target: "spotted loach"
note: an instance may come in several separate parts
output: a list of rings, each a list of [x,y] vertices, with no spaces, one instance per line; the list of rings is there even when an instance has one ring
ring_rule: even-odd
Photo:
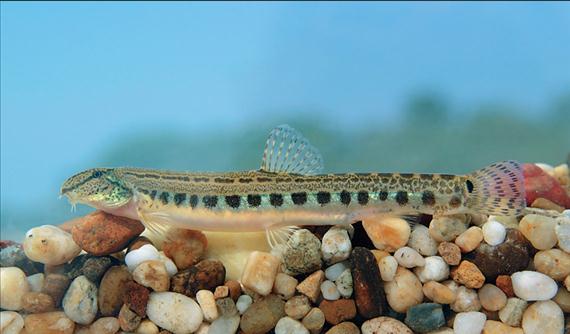
[[[71,204],[82,203],[112,214],[139,220],[149,229],[158,233],[164,233],[171,227],[213,231],[240,232],[266,230],[271,244],[280,243],[296,226],[317,225],[349,224],[379,216],[402,216],[411,217],[423,214],[439,216],[463,213],[477,213],[508,216],[520,215],[525,207],[523,179],[520,164],[515,161],[499,162],[465,175],[401,173],[362,173],[320,174],[323,168],[323,160],[319,152],[296,130],[286,125],[281,125],[272,130],[267,140],[260,170],[221,173],[203,172],[180,172],[133,168],[94,168],[79,173],[66,180],[61,189],[61,194],[67,196]]]

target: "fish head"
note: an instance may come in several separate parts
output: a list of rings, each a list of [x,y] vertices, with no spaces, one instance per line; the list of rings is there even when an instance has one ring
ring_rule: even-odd
[[[73,207],[77,203],[86,204],[101,209],[107,209],[118,208],[129,202],[133,196],[133,193],[115,173],[113,168],[94,168],[76,174],[67,179],[63,184],[60,192],[61,196],[66,196]]]

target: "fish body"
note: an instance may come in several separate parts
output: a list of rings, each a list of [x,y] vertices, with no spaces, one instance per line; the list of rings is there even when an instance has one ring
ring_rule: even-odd
[[[316,174],[323,168],[321,155],[296,130],[283,126],[273,130],[267,142],[261,169],[254,171],[214,173],[175,172],[134,168],[98,168],[85,171],[70,178],[63,184],[62,191],[71,201],[87,204],[110,213],[141,220],[148,227],[159,229],[174,227],[215,231],[249,231],[268,230],[287,226],[349,224],[376,215],[389,215],[406,216],[422,214],[443,215],[474,212],[499,215],[519,215],[525,205],[523,182],[519,163],[512,161],[497,163],[466,175],[389,173]]]

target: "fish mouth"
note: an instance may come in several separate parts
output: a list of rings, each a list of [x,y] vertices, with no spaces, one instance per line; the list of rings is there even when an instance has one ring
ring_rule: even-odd
[[[76,195],[72,192],[68,190],[62,189],[59,196],[60,199],[65,196],[68,200],[71,206],[71,211],[74,212],[76,211],[76,206],[78,202],[79,204],[79,200]]]

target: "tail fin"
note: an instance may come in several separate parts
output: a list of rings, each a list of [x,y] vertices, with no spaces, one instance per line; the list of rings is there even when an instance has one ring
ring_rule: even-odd
[[[496,163],[476,171],[468,175],[468,180],[472,182],[470,187],[468,183],[468,190],[471,190],[467,200],[467,206],[474,211],[486,214],[506,216],[519,216],[526,207],[525,198],[524,182],[521,165],[516,161],[505,161]]]

